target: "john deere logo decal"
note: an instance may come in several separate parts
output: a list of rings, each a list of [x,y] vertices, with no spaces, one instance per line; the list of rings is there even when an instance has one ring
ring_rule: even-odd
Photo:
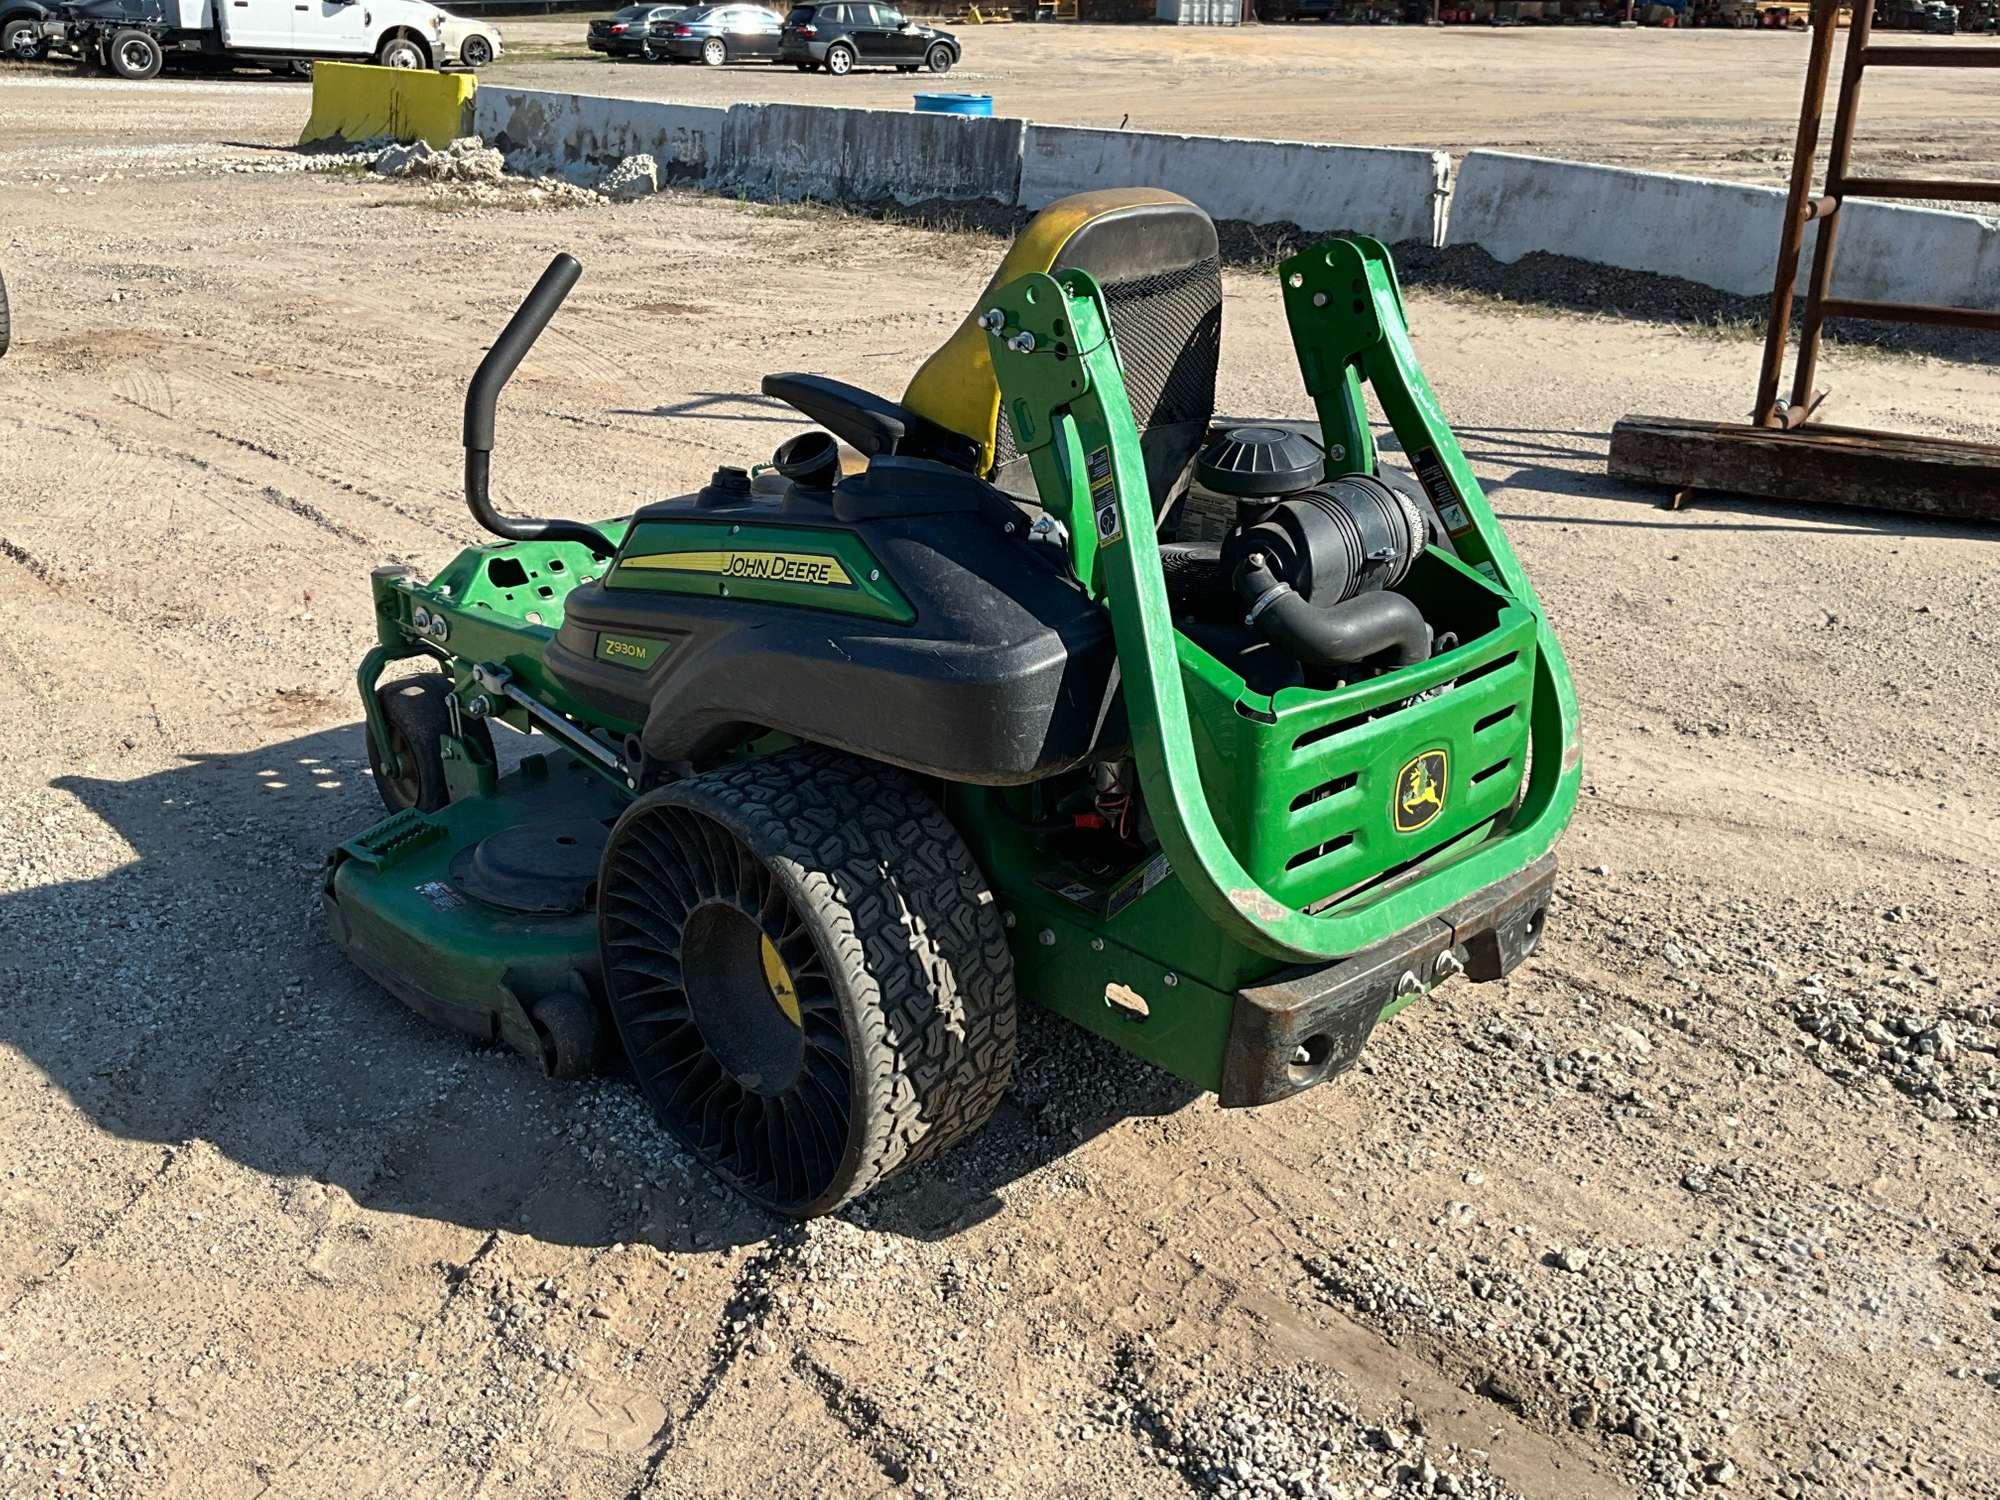
[[[723,577],[827,587],[853,588],[855,583],[838,559],[827,554],[776,551],[716,550],[662,553],[626,558],[621,564],[621,569],[670,571],[715,574]]]
[[[1400,833],[1412,833],[1428,825],[1443,811],[1448,781],[1449,765],[1447,752],[1441,748],[1426,751],[1406,764],[1398,774],[1392,805],[1392,819],[1395,830]]]

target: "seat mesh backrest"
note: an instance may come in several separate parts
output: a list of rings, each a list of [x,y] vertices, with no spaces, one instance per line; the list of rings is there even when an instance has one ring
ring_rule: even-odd
[[[1102,281],[1134,417],[1143,441],[1151,429],[1197,424],[1204,428],[1213,414],[1220,349],[1222,300],[1218,258],[1212,256],[1181,268],[1122,281]],[[995,450],[996,467],[1019,457],[1003,402],[998,421]]]

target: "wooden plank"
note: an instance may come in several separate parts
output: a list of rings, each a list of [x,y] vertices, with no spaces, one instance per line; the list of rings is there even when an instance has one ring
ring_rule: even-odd
[[[1608,468],[1611,477],[1636,482],[1773,499],[1909,512],[1956,519],[2000,522],[2000,445],[1827,426],[1785,430],[1632,414],[1613,427]]]
[[[1824,318],[1854,318],[1931,326],[1960,327],[2000,332],[2000,311],[1826,297],[1819,302],[1819,311]]]
[[[1879,45],[1871,43],[1863,49],[1862,62],[1867,66],[1929,67],[1936,68],[2000,68],[2000,47],[1988,45],[1962,46],[1902,45]]]

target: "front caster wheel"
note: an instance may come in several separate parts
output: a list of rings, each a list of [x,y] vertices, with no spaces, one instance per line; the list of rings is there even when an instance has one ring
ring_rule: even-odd
[[[626,810],[610,835],[599,877],[599,930],[606,999],[639,1082],[662,1124],[722,1179],[765,1207],[797,1218],[823,1214],[969,1135],[992,1114],[1010,1078],[1015,1044],[1014,974],[995,898],[964,843],[937,809],[903,774],[828,752],[808,749],[742,763],[653,791]]]
[[[450,684],[442,675],[431,674],[388,683],[377,689],[377,697],[397,764],[393,769],[387,765],[372,735],[367,736],[370,765],[382,800],[391,813],[411,808],[424,812],[435,812],[450,803],[450,793],[443,762],[442,739],[451,732],[449,704]],[[482,720],[462,718],[461,737],[491,760],[494,753],[490,727]]]

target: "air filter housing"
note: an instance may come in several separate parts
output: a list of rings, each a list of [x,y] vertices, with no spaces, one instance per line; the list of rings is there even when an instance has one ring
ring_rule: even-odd
[[[1319,483],[1324,477],[1325,454],[1320,445],[1300,432],[1275,426],[1249,425],[1228,428],[1204,448],[1197,459],[1197,483],[1216,493],[1242,499],[1279,498]]]

